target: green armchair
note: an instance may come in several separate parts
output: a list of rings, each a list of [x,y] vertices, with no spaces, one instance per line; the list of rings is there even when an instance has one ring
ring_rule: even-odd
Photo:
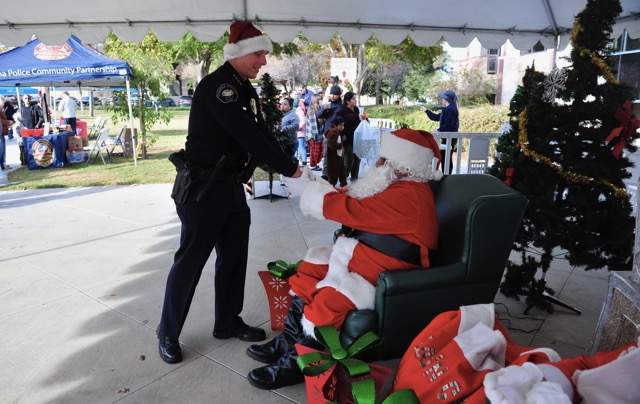
[[[432,183],[440,226],[438,249],[430,253],[431,267],[426,269],[396,270],[382,273],[378,279],[376,291],[376,310],[358,310],[350,312],[341,330],[342,346],[347,346],[367,331],[374,331],[383,341],[381,345],[365,352],[364,357],[371,360],[383,360],[402,357],[410,343],[435,316],[446,311],[457,310],[460,306],[493,302],[499,287],[507,261],[528,202],[527,198],[491,175],[483,174],[445,176],[441,181]]]

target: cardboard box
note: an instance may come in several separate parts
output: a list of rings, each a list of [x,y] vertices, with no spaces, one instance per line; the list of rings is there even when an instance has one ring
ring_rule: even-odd
[[[79,150],[80,151],[74,150],[67,150],[66,153],[67,163],[72,164],[85,162],[88,158],[88,154],[89,155],[87,151]]]
[[[130,158],[134,157],[133,156],[133,141],[131,132],[130,128],[127,128],[124,133],[121,140],[122,141],[126,156]],[[136,128],[134,132],[137,136],[137,129]]]
[[[68,139],[68,149],[71,150],[80,150],[82,149],[84,144],[82,138],[78,136],[69,136]]]

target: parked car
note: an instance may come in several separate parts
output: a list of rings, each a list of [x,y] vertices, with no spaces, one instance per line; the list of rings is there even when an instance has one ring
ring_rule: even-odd
[[[189,106],[189,108],[192,104],[193,97],[190,95],[184,95],[179,97],[178,106],[184,107],[182,106]]]
[[[158,100],[155,102],[157,106],[162,107],[175,107],[176,105],[175,101],[171,98],[168,98],[164,99]]]

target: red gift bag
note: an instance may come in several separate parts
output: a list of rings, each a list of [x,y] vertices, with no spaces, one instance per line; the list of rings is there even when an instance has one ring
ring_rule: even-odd
[[[272,330],[284,330],[284,322],[291,304],[291,297],[289,294],[290,287],[286,279],[279,278],[273,275],[268,271],[257,271],[260,277],[266,292],[268,300]]]

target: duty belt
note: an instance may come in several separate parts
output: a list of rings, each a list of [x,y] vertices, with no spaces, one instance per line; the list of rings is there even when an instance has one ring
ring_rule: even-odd
[[[369,247],[386,255],[409,263],[419,267],[421,263],[420,247],[413,243],[402,239],[392,234],[381,234],[368,232],[360,230],[347,228],[343,233],[345,236],[357,239],[360,242]]]

